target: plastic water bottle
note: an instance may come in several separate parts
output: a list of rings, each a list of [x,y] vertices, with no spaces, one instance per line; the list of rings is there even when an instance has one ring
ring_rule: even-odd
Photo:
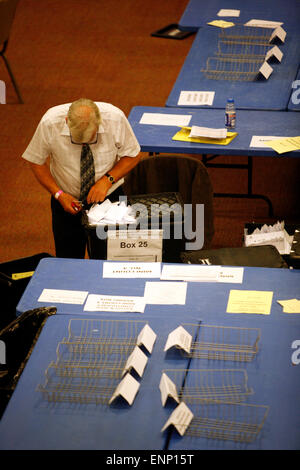
[[[236,126],[236,112],[234,100],[233,98],[228,98],[226,105],[225,112],[225,127],[229,130],[234,130]]]

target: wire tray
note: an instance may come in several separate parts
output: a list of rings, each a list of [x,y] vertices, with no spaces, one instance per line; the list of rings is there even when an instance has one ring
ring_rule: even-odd
[[[257,77],[260,68],[264,61],[263,58],[256,58],[240,57],[236,58],[232,57],[217,57],[208,57],[206,64],[206,68],[200,71],[205,74],[206,78],[216,80],[246,81],[253,81]]]
[[[234,27],[228,28],[224,28],[220,29],[219,38],[234,41],[247,41],[248,43],[253,42],[270,43],[270,40],[273,30],[269,28],[259,27],[245,26],[237,23]]]
[[[37,390],[43,394],[44,398],[50,402],[59,402],[107,404],[118,384],[125,373],[125,368],[128,357],[137,345],[138,336],[143,327],[148,323],[146,321],[89,319],[70,319],[68,327],[68,338],[64,338],[57,346],[56,352],[57,360],[49,364],[45,372],[45,383],[38,385]]]
[[[38,385],[37,391],[42,392],[44,398],[49,402],[60,402],[94,404],[107,404],[119,382],[120,379],[102,376],[94,378],[88,377],[65,377],[57,376],[56,374],[50,375],[54,371],[47,370],[47,378],[44,385]]]
[[[254,58],[259,59],[264,59],[267,53],[270,48],[270,44],[262,42],[254,42],[242,41],[222,40],[218,42],[218,49],[216,55],[223,58],[229,57],[238,58],[246,58],[250,59]]]
[[[172,380],[176,387],[178,398],[186,403],[238,403],[247,399],[249,395],[253,395],[253,390],[247,387],[248,377],[246,371],[242,369],[167,369],[162,371]]]
[[[213,360],[226,360],[242,362],[250,362],[257,355],[259,342],[261,333],[259,328],[251,328],[194,324],[187,323],[182,325],[184,329],[192,335],[193,340],[191,345],[190,354],[181,349],[182,354],[189,357]]]
[[[139,333],[143,326],[147,325],[147,321],[114,320],[98,319],[71,319],[68,326],[69,335],[67,340],[71,343],[81,343],[93,345],[107,344],[120,345],[124,345],[135,344]]]
[[[186,430],[185,435],[193,437],[204,437],[212,439],[231,440],[238,442],[243,442],[248,443],[252,442],[256,439],[264,424],[269,411],[269,406],[262,405],[242,404],[227,404],[224,403],[220,404],[194,405],[189,409],[194,413],[194,417]]]

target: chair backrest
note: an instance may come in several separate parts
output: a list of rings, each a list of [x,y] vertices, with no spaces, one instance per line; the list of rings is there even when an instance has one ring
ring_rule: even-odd
[[[9,39],[10,32],[12,24],[14,19],[15,13],[17,6],[19,0],[0,0],[0,45],[2,44]]]
[[[0,104],[5,104],[6,102],[6,89],[5,82],[1,80],[0,81]]]
[[[207,248],[210,246],[214,233],[213,198],[213,190],[209,175],[206,168],[201,161],[195,158],[187,156],[162,155],[144,158],[127,176],[123,186],[125,194],[129,195],[151,193],[172,192],[176,192],[180,193],[183,203],[192,205],[193,213],[193,230],[195,230],[195,224],[196,220],[195,213],[196,204],[204,204],[204,243],[203,248]]]

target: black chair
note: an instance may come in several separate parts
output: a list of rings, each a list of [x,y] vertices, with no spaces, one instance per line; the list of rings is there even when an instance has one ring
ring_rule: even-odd
[[[195,158],[187,156],[168,155],[164,154],[157,156],[150,156],[142,160],[126,177],[123,186],[125,194],[129,196],[139,194],[173,192],[179,193],[183,204],[190,204],[192,208],[192,229],[195,233],[196,225],[196,204],[204,204],[204,240],[203,249],[209,248],[213,239],[214,231],[213,196],[213,190],[208,171],[201,161]]]
[[[2,57],[5,64],[20,103],[24,103],[22,98],[18,87],[11,68],[8,60],[5,54],[8,44],[10,33],[14,18],[17,5],[19,0],[1,0],[0,3],[0,45],[2,45],[2,49],[0,51],[0,56]]]

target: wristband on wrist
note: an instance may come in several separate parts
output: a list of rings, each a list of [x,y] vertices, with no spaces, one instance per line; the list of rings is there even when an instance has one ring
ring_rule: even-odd
[[[58,199],[63,192],[64,191],[60,190],[56,192],[54,196],[56,200],[57,199]]]

